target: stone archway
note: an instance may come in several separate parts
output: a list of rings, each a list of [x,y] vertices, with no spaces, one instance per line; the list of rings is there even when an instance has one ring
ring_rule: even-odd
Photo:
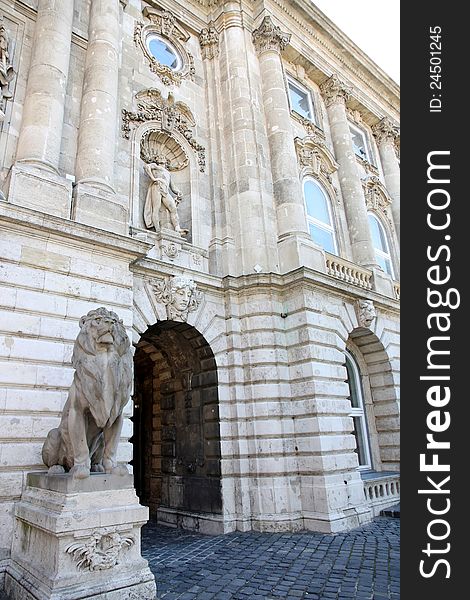
[[[171,321],[162,321],[150,327],[141,337],[135,352],[134,433],[130,441],[134,444],[133,464],[136,489],[142,503],[149,506],[151,516],[161,522],[204,531],[217,531],[222,520],[221,472],[217,366],[212,350],[202,335],[192,325]]]
[[[359,364],[364,383],[365,398],[368,411],[369,423],[374,422],[377,439],[379,456],[382,470],[398,471],[400,462],[400,411],[398,391],[399,382],[397,366],[393,366],[384,344],[371,329],[360,327],[351,332],[348,340],[352,343],[351,350],[356,349],[353,353]]]

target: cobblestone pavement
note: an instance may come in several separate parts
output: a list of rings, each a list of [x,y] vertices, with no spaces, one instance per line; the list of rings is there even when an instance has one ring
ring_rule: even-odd
[[[367,600],[399,600],[399,518],[378,518],[373,523],[343,534],[327,535],[309,532],[290,534],[231,533],[226,535],[210,536],[149,524],[143,530],[143,554],[148,561],[157,581],[158,600],[256,600],[262,598],[276,600],[283,598],[290,600],[308,599]]]

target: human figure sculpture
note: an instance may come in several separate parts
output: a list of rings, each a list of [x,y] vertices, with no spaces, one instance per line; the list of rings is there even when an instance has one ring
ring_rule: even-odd
[[[159,232],[161,228],[160,221],[160,209],[162,204],[169,212],[171,222],[175,231],[183,237],[187,235],[188,230],[181,228],[178,215],[177,208],[182,199],[182,194],[173,184],[170,172],[167,167],[167,162],[164,156],[159,155],[155,158],[155,162],[144,165],[145,171],[151,180],[151,183],[148,189],[144,209],[144,220],[147,228],[155,227],[155,231]]]
[[[8,48],[9,41],[6,29],[2,18],[0,15],[0,112],[6,99],[10,99],[12,95],[8,88],[10,82],[14,75],[13,67],[11,66]]]
[[[116,456],[123,420],[123,409],[130,397],[132,381],[132,356],[130,342],[121,320],[115,313],[102,307],[91,311],[80,319],[80,330],[73,349],[72,364],[75,369],[74,377],[62,415],[59,427],[50,431],[42,448],[42,457],[51,474],[57,474],[69,471],[74,478],[81,479],[88,477],[91,472],[125,474],[129,472],[124,465],[118,466]]]

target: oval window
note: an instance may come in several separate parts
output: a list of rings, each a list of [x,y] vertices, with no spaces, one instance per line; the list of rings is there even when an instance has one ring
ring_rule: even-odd
[[[180,70],[182,63],[180,56],[170,43],[155,34],[147,36],[146,42],[147,48],[152,57],[153,57],[161,64],[175,71]]]

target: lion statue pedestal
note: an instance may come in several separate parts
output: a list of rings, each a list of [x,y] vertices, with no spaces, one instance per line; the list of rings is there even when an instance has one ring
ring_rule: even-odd
[[[157,597],[154,577],[140,551],[140,529],[148,520],[148,508],[140,505],[133,486],[133,479],[126,466],[117,462],[117,454],[123,419],[123,408],[129,399],[132,382],[132,357],[129,339],[118,316],[103,307],[90,312],[80,319],[80,332],[75,343],[72,360],[75,373],[59,426],[49,432],[41,453],[49,472],[28,473],[27,486],[15,508],[16,517],[11,562],[5,577],[5,590],[12,600],[134,600],[153,600]]]

